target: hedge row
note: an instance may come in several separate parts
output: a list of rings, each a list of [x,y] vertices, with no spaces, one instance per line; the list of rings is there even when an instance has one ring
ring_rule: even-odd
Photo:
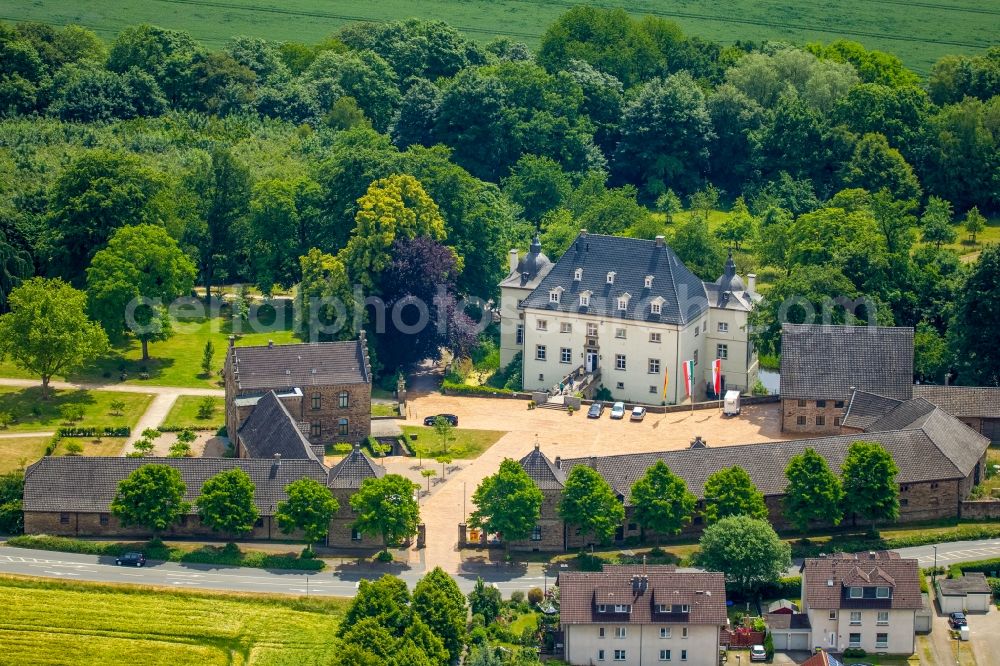
[[[516,392],[510,389],[478,385],[473,385],[458,383],[448,380],[444,380],[442,384],[442,392],[460,394],[487,395],[514,395]]]
[[[946,531],[930,531],[903,537],[889,538],[867,538],[863,537],[843,538],[834,537],[828,542],[813,542],[805,544],[798,542],[792,542],[792,556],[796,558],[817,556],[821,553],[842,552],[860,552],[874,550],[890,550],[946,542],[1000,538],[1000,526],[993,524],[987,525],[965,524]]]
[[[109,556],[115,556],[132,551],[143,551],[150,560],[192,563],[197,563],[272,569],[307,570],[321,571],[325,565],[322,560],[289,555],[274,555],[256,551],[243,551],[233,543],[223,547],[205,546],[191,551],[165,545],[158,541],[131,543],[109,542],[95,542],[69,538],[43,535],[24,535],[11,538],[6,543],[10,546],[43,550]]]
[[[97,428],[99,427],[84,427],[61,427],[57,429],[57,436],[62,437],[128,437],[132,430],[127,426]]]
[[[964,572],[982,572],[988,575],[1000,572],[1000,558],[990,559],[954,564],[949,567],[949,578],[956,578],[962,576]]]

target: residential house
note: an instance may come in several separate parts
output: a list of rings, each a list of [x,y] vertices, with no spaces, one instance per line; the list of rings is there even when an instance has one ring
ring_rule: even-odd
[[[269,391],[258,399],[255,407],[236,430],[233,438],[236,457],[243,458],[261,458],[268,459],[278,456],[285,460],[294,459],[309,459],[322,461],[325,452],[323,444],[313,444],[308,441],[300,426],[290,414],[284,401],[273,391]]]
[[[352,527],[357,515],[350,505],[350,498],[360,487],[365,480],[371,478],[382,478],[385,474],[384,467],[377,465],[361,450],[359,445],[355,445],[351,452],[330,469],[326,484],[330,491],[338,502],[339,508],[331,522],[328,540],[331,544],[356,547],[381,547],[383,543],[382,539],[364,535]]]
[[[557,580],[560,596],[560,622],[564,637],[564,661],[576,665],[610,663],[632,666],[660,665],[673,663],[706,666],[718,664],[721,631],[727,624],[724,574],[712,572],[677,572],[673,566],[606,566],[601,573],[561,572]]]
[[[834,651],[859,648],[867,652],[906,655],[913,654],[915,647],[915,614],[923,608],[920,586],[920,569],[916,559],[904,559],[891,550],[852,554],[838,553],[823,557],[805,559],[802,569],[802,607],[811,624],[813,647]]]
[[[834,473],[839,473],[852,443],[862,438],[855,433],[834,436],[671,451],[550,460],[537,448],[520,462],[544,494],[541,516],[532,541],[511,543],[513,549],[542,550],[570,549],[586,545],[593,538],[563,524],[556,509],[566,477],[576,465],[590,466],[606,479],[625,506],[626,519],[614,536],[615,542],[644,535],[632,517],[630,498],[632,485],[656,462],[662,459],[674,473],[682,477],[699,502],[692,524],[684,531],[690,535],[701,531],[704,485],[710,474],[735,465],[745,469],[764,496],[770,521],[779,529],[792,527],[783,514],[783,502],[787,479],[784,472],[791,458],[811,448],[824,457]],[[946,412],[919,398],[901,403],[894,413],[872,422],[863,432],[863,439],[880,443],[892,456],[899,470],[895,481],[900,484],[900,523],[960,517],[974,486],[980,481],[989,441]]]
[[[750,390],[757,379],[757,357],[749,338],[747,318],[758,299],[752,275],[745,285],[730,256],[718,281],[705,283],[693,274],[661,237],[649,240],[592,234],[582,231],[564,255],[553,264],[542,252],[537,237],[528,255],[514,266],[501,284],[501,362],[506,365],[521,351],[523,384],[526,390],[551,390],[570,376],[598,375],[600,383],[617,399],[650,404],[677,404],[687,400],[681,367],[686,360],[694,361],[694,399],[703,400],[712,381],[712,360],[722,359],[722,389]]]
[[[810,325],[783,324],[782,328],[781,365],[781,427],[783,432],[838,434],[852,392],[856,389],[898,400],[908,400],[912,397],[913,329],[905,327]]]
[[[341,442],[358,443],[369,437],[371,416],[371,372],[364,333],[354,341],[279,345],[274,344],[240,347],[230,338],[224,369],[226,396],[226,424],[228,433],[233,437],[264,396],[272,392],[283,404],[291,419],[302,427],[310,444],[320,446]]]

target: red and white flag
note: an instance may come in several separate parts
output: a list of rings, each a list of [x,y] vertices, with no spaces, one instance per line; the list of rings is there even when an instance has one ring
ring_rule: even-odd
[[[689,398],[693,393],[694,360],[689,360],[682,363],[683,378],[685,384],[686,394]]]
[[[715,359],[712,364],[712,380],[715,394],[718,396],[721,392],[722,361],[721,359]]]

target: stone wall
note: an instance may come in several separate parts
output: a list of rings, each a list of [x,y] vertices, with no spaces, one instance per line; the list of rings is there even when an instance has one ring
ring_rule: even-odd
[[[561,490],[555,489],[544,489],[543,494],[543,501],[540,511],[540,518],[537,525],[541,528],[540,540],[530,540],[512,541],[510,545],[512,551],[520,551],[560,552],[564,550],[564,524],[558,513],[558,506]]]
[[[304,388],[300,412],[291,414],[296,421],[303,422],[311,426],[317,423],[321,431],[319,436],[308,435],[309,442],[319,444],[331,444],[340,442],[357,443],[367,438],[371,431],[371,386],[365,382],[355,384],[315,386]],[[348,434],[340,435],[338,422],[342,418],[348,419]],[[339,396],[345,390],[348,395],[348,406],[344,408],[340,407]],[[319,396],[320,409],[312,409],[314,396]]]
[[[840,434],[841,428],[839,421],[845,414],[847,403],[847,399],[837,400],[826,400],[823,407],[816,406],[822,401],[810,400],[781,399],[782,411],[781,425],[783,432],[822,434]],[[822,417],[825,422],[821,425],[817,425],[817,417]],[[799,423],[800,416],[806,420],[804,424]]]
[[[961,512],[962,518],[969,519],[1000,519],[1000,499],[988,499],[984,500],[967,500],[961,502]]]
[[[365,535],[357,535],[361,538],[354,538],[353,523],[357,519],[357,515],[351,507],[349,501],[355,490],[343,488],[331,488],[330,491],[338,502],[339,508],[331,521],[327,541],[329,547],[345,549],[374,549],[383,547],[384,543],[381,537],[372,537]]]
[[[59,512],[46,512],[24,511],[24,534],[42,534],[72,537],[123,537],[141,539],[152,537],[151,531],[142,527],[123,527],[115,516],[109,513]],[[168,530],[161,532],[160,537],[197,537],[215,539],[224,539],[229,537],[204,526],[196,514],[189,514],[182,517],[180,522]],[[273,516],[262,516],[250,534],[242,538],[253,540],[284,539],[301,539],[301,533],[283,534]]]

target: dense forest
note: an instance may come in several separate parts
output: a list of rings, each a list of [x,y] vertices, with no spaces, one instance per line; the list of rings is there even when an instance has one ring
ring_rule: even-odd
[[[1000,365],[988,326],[1000,320],[994,291],[1000,272],[997,248],[976,243],[1000,209],[1000,45],[979,55],[942,57],[924,81],[894,57],[845,40],[828,44],[718,43],[685,36],[675,24],[659,18],[634,19],[621,10],[570,9],[547,29],[538,52],[505,38],[478,45],[442,22],[412,21],[347,26],[316,45],[239,37],[215,51],[180,32],[144,25],[124,29],[109,45],[84,28],[24,24],[0,26],[0,309],[12,288],[32,275],[61,279],[88,292],[90,310],[114,338],[128,334],[120,322],[125,289],[145,273],[162,271],[149,287],[163,297],[235,283],[252,284],[265,296],[297,287],[299,296],[351,296],[353,284],[391,304],[415,296],[437,304],[431,317],[450,324],[467,316],[461,297],[494,298],[510,247],[524,247],[537,231],[549,256],[559,256],[579,230],[649,238],[665,232],[676,251],[705,279],[718,277],[727,249],[735,253],[742,272],[757,271],[768,300],[755,317],[761,351],[777,354],[780,305],[793,295],[820,308],[826,297],[863,298],[880,323],[917,327],[917,374],[941,382],[950,370],[964,383],[1000,383]],[[400,346],[390,327],[372,351],[387,370],[448,345],[461,354],[476,343],[460,326],[438,326]],[[963,262],[953,246],[959,237],[972,249]],[[336,313],[303,313],[303,327]],[[855,320],[842,306],[831,314],[835,322]],[[793,321],[805,315],[800,306],[786,313]]]

